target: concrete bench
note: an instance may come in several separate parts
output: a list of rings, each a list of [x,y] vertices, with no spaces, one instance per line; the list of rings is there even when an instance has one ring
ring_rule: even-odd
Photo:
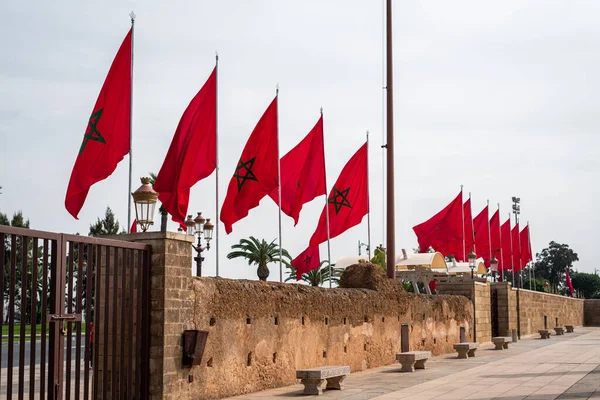
[[[555,331],[557,336],[558,335],[564,335],[564,328],[562,327],[556,327],[552,329],[556,330]]]
[[[547,329],[541,329],[543,330],[538,330],[539,335],[540,333],[541,339],[549,339],[550,337],[550,331]]]
[[[492,342],[496,345],[495,350],[509,349],[508,348],[508,344],[512,342],[512,338],[510,337],[494,337],[493,339],[492,337]]]
[[[405,352],[397,354],[396,358],[402,365],[401,372],[414,372],[415,369],[426,369],[425,363],[431,356],[431,351],[412,351],[410,352]]]
[[[565,327],[567,331],[567,333],[573,333],[574,331],[574,325],[565,325]]]
[[[301,380],[301,382],[304,386],[304,394],[311,395],[322,395],[322,385],[327,379],[327,384],[326,389],[331,389],[342,390],[345,377],[350,374],[350,366],[323,366],[314,368],[299,370],[296,371],[296,378]]]
[[[478,343],[470,343],[464,342],[466,343],[457,343],[453,345],[454,349],[458,352],[458,358],[460,359],[464,359],[470,357],[475,357],[475,351],[476,351],[478,347]]]

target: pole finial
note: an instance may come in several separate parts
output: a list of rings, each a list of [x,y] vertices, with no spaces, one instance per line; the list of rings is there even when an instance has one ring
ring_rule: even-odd
[[[279,83],[277,83],[276,86],[276,95],[278,95],[279,91]]]
[[[321,117],[323,114],[323,108],[321,105],[320,110]]]
[[[215,50],[215,58],[218,63],[219,57],[219,55],[218,50]]]
[[[133,11],[134,10],[132,10],[129,15],[132,25],[135,21],[136,15]]]

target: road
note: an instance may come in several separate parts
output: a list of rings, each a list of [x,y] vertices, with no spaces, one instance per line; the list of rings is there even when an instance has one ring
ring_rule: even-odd
[[[3,369],[8,367],[8,351],[9,347],[7,343],[3,343],[1,351],[1,360],[0,367]],[[18,368],[19,362],[20,342],[13,343],[13,366]],[[29,365],[31,356],[31,347],[30,342],[25,342],[25,361],[24,365]],[[36,360],[36,365],[40,363],[41,357],[41,345],[39,341],[36,341],[36,348],[35,352]],[[71,348],[72,353],[71,360],[75,360],[76,356],[76,347],[74,339]],[[85,348],[83,344],[81,347],[80,359],[83,359]],[[48,342],[46,345],[46,363],[48,358]],[[65,340],[65,358],[67,346]]]

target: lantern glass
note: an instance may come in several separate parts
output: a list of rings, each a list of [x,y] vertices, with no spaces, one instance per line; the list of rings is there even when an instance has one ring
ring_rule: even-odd
[[[158,193],[154,191],[150,183],[150,178],[146,177],[141,178],[142,185],[135,192],[131,193],[134,200],[136,216],[136,220],[144,233],[153,223],[153,218],[158,197]]]
[[[207,241],[210,241],[212,238],[214,227],[214,226],[210,221],[210,219],[207,219],[205,224],[204,225],[204,236]]]
[[[472,251],[468,254],[468,259],[469,267],[474,268],[476,263],[476,258],[477,258],[476,254]]]
[[[201,232],[203,229],[203,225],[205,224],[205,220],[202,216],[200,211],[199,213],[198,211],[197,216],[194,220],[196,233],[197,232]]]
[[[497,260],[494,255],[490,261],[490,267],[492,271],[497,271],[498,269],[498,260]]]
[[[188,215],[186,221],[185,220],[185,224],[187,227],[187,232],[185,232],[189,235],[193,235],[194,233],[195,222],[194,221],[192,218],[192,215]]]

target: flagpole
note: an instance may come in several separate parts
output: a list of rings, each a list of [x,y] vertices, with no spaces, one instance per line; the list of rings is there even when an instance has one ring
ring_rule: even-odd
[[[215,226],[216,230],[215,234],[216,258],[216,276],[219,277],[219,228],[220,224],[218,219],[219,217],[219,155],[218,148],[219,150],[218,141],[218,63],[219,57],[217,51],[215,54],[215,77],[216,85],[215,92],[216,90],[215,113],[215,121],[216,143],[216,148],[215,191],[215,208],[216,212],[215,217],[216,222]]]
[[[473,222],[472,203],[471,196],[471,192],[469,192],[469,198],[471,221],[471,228],[472,236],[473,250],[476,254],[477,253],[476,248],[475,238],[475,234]]]
[[[134,25],[136,16],[132,10],[130,14],[129,14],[131,22],[131,67],[130,74],[131,78],[130,97],[130,128],[129,137],[130,141],[129,146],[129,168],[128,191],[128,214],[127,225],[131,230],[131,203],[132,195],[131,197],[132,189],[132,139],[133,109],[133,74],[134,52]]]
[[[500,203],[497,203],[498,209],[499,218],[498,219],[498,224],[500,243],[500,252],[501,262],[500,277],[500,281],[504,283],[504,276],[503,272],[505,265],[504,259],[503,256],[503,248],[502,239],[501,220]]]
[[[490,201],[491,200],[487,199],[487,205],[488,215],[487,219],[488,229],[488,235],[489,255],[489,259],[488,264],[491,261],[492,255],[491,233],[490,227],[489,216],[489,205]],[[490,265],[489,264],[491,270],[491,263]]]
[[[329,224],[328,195],[327,188],[326,169],[324,172],[325,180],[324,178],[325,192],[325,204],[326,222],[327,242],[327,246],[329,277],[329,288],[332,288],[332,267],[331,263],[330,240],[330,228]],[[323,118],[323,109],[322,106],[320,110],[321,118]],[[323,146],[323,153],[324,151],[324,144]],[[324,120],[323,123],[324,126]]]
[[[466,260],[465,240],[465,232],[464,219],[464,215],[463,196],[463,185],[460,185],[461,191],[461,205],[462,225],[462,239],[463,257],[463,261]]]
[[[531,232],[530,228],[529,221],[527,221],[528,233],[528,238],[529,254],[530,254],[532,259],[531,264],[532,262],[531,266],[533,275],[533,279],[535,283],[535,266],[533,262],[533,254],[531,248],[531,243],[530,236]],[[535,285],[536,291],[537,289],[537,285]]]
[[[368,259],[369,263],[371,259],[371,225],[370,202],[370,192],[369,181],[370,183],[369,174],[369,165],[368,161],[369,157],[368,158],[369,144],[369,132],[367,129],[366,133],[367,149],[367,190],[368,210],[367,208],[368,214],[368,249],[367,249],[369,260]]]
[[[396,279],[395,268],[395,192],[394,186],[395,182],[394,169],[394,143],[393,90],[393,61],[392,30],[392,0],[386,0],[386,95],[387,103],[386,107],[387,117],[386,125],[387,137],[387,178],[386,183],[387,187],[386,212],[386,241],[387,245],[386,270],[388,278]]]
[[[276,107],[277,123],[277,153],[278,188],[278,198],[279,212],[278,216],[279,236],[279,262],[280,282],[283,282],[282,252],[282,220],[281,197],[281,185],[280,156],[279,133],[279,115],[278,111],[279,107],[279,101],[278,97],[279,91],[279,84],[277,84],[276,89],[277,109]]]

